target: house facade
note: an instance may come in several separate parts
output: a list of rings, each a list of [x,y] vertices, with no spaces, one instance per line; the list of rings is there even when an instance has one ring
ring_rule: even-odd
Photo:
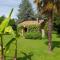
[[[21,31],[22,33],[23,36],[23,33],[28,31],[27,26],[34,25],[42,25],[46,22],[42,19],[38,20],[38,19],[34,20],[27,20],[21,21],[18,25],[23,27]]]

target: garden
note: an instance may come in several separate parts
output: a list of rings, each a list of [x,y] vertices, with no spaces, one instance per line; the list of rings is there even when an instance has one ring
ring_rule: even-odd
[[[44,1],[36,0],[34,2],[35,5],[36,3],[37,9],[37,13],[34,12],[32,8],[31,4],[29,0],[23,0],[21,4],[20,3],[19,8],[18,12],[19,12],[17,16],[18,18],[17,20],[13,18],[11,18],[14,11],[14,8],[12,8],[8,16],[7,14],[7,17],[1,16],[0,19],[0,60],[60,60],[60,17],[58,12],[60,12],[59,8],[60,9],[59,5],[60,6],[60,2],[59,0],[57,1],[53,0],[52,2],[52,0],[46,1],[48,0]],[[25,24],[19,25],[22,23],[23,23],[26,22]],[[28,25],[30,22],[31,25]],[[31,24],[32,22],[35,24]],[[28,24],[26,23],[28,22],[29,22]],[[59,1],[59,4],[58,3]],[[41,5],[42,4],[44,5]]]

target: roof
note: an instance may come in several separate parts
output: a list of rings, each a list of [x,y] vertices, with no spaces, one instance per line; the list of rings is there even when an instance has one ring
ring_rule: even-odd
[[[27,20],[22,22],[18,25],[26,26],[31,25],[38,25],[44,22],[44,20]]]

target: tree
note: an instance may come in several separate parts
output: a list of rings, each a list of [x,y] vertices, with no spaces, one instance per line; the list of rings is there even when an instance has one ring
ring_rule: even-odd
[[[15,19],[10,19],[9,24],[11,26],[13,26],[15,23]]]
[[[0,18],[0,25],[1,23],[5,18],[6,17],[2,16]]]
[[[55,14],[53,24],[54,29],[60,36],[60,16],[59,16]]]
[[[13,17],[11,20],[10,18],[9,25],[12,26],[15,24],[15,19]],[[0,25],[2,22],[6,17],[5,16],[1,16],[0,19]]]
[[[34,18],[34,12],[32,8],[32,6],[29,0],[22,0],[22,2],[19,6],[19,11],[18,9],[19,12],[17,16],[19,20],[23,20],[31,18]]]
[[[42,12],[39,12],[48,16],[48,41],[49,51],[51,51],[52,47],[52,41],[51,43],[52,37],[52,22],[53,16],[52,18],[53,14],[53,11],[57,12],[56,11],[60,12],[60,0],[35,0],[35,1],[37,5],[38,10]]]

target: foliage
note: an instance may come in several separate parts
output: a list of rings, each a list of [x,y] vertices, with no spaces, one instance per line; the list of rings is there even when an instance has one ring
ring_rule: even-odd
[[[26,60],[28,60],[28,59],[22,52],[26,53],[28,57],[29,56],[30,58],[29,52],[30,54],[30,52],[34,55],[30,57],[33,58],[30,60],[41,60],[39,59],[44,60],[57,60],[55,59],[60,60],[60,38],[56,36],[58,35],[54,34],[53,34],[52,38],[54,39],[52,40],[53,42],[52,41],[54,48],[52,52],[52,53],[49,54],[48,51],[48,46],[44,43],[47,42],[47,39],[41,39],[43,40],[37,39],[38,40],[32,39],[27,39],[20,37],[16,40],[19,41],[17,43],[17,47],[18,45],[17,51],[18,53],[17,54],[17,58],[18,56],[17,60],[25,60],[26,57]],[[15,47],[15,42],[13,42],[10,46],[8,51],[5,56],[6,59],[4,60],[13,60],[14,51]],[[12,36],[11,35],[9,36],[10,35],[7,35],[3,36],[4,41],[3,39],[4,43],[4,47],[6,44],[9,45],[7,43],[11,40]]]
[[[19,20],[23,20],[31,18],[34,18],[34,14],[31,4],[29,0],[22,0],[22,2],[19,6],[19,11],[18,9],[19,13],[18,11],[18,16],[17,16]]]
[[[54,17],[53,25],[55,32],[56,30],[59,35],[60,33],[60,16],[56,15]]]
[[[26,26],[26,27],[29,33],[30,32],[36,32],[37,31],[38,33],[40,28],[39,25],[28,25],[30,26]],[[21,30],[25,28],[21,25],[18,25],[18,32],[21,33]]]
[[[52,47],[51,46],[52,42],[51,44],[52,36],[52,21],[53,11],[56,12],[56,9],[58,13],[57,14],[60,12],[60,0],[35,0],[35,2],[37,5],[39,11],[41,11],[41,13],[46,15],[47,13],[48,19],[48,39],[49,43],[48,41],[49,50],[50,52]]]
[[[12,26],[13,29],[17,28],[16,27],[15,19],[10,18],[8,25],[11,26]],[[6,20],[6,17],[2,16],[0,18],[0,25],[2,23],[5,18]]]
[[[15,21],[15,19],[10,19],[9,24],[7,25],[11,26],[14,31],[18,30],[17,29],[17,25]]]
[[[60,16],[55,14],[54,17],[54,22],[57,26],[58,25],[60,24]]]
[[[39,32],[28,32],[26,33],[25,33],[24,37],[27,39],[41,39],[41,33]]]
[[[2,23],[2,22],[5,18],[5,16],[1,16],[0,19],[0,23]]]
[[[14,32],[12,27],[10,26],[9,26],[5,28],[4,33],[8,33],[14,35]]]
[[[23,29],[25,28],[23,26],[19,24],[17,27],[17,30],[19,34],[22,34],[21,30],[22,32],[22,28]]]
[[[4,31],[2,30],[6,29],[4,28],[7,27],[11,17],[11,15],[13,11],[13,9],[12,9],[7,19],[6,17],[2,23],[1,22],[0,29],[0,33]]]
[[[18,28],[19,30],[25,28],[21,25],[18,25]]]
[[[3,45],[3,41],[2,36],[3,38],[5,28],[8,26],[9,21],[10,21],[13,10],[14,9],[12,9],[8,17],[9,18],[5,18],[0,25],[0,31],[1,43],[1,55],[2,59],[1,57],[0,60],[4,60],[4,52]],[[8,31],[9,31],[9,30],[8,29]]]
[[[38,26],[40,25],[31,25],[27,27],[29,33],[30,32],[36,32],[37,31],[38,32],[40,27]]]
[[[15,19],[10,19],[9,24],[11,26],[13,26],[15,23]]]

